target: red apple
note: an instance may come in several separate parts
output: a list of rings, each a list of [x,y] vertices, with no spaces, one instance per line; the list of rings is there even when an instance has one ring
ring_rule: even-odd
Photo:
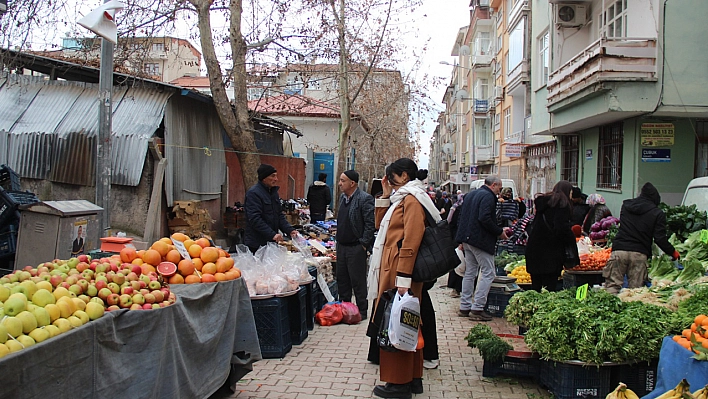
[[[149,290],[145,288],[141,288],[138,292],[144,296],[149,293],[151,292]]]
[[[143,310],[143,309],[142,305],[137,304],[133,304],[128,308],[131,310]]]
[[[87,263],[90,262],[90,258],[86,255],[82,254],[78,256],[77,255],[77,259],[81,262]]]
[[[144,281],[141,280],[137,282],[139,283],[141,289],[144,289],[148,287],[148,284]]]
[[[164,299],[164,294],[159,290],[153,290],[151,293],[155,299],[155,302],[158,303],[163,301]]]
[[[120,310],[120,307],[117,305],[112,305],[105,309],[108,311],[111,311]]]
[[[121,294],[133,295],[134,291],[132,287],[122,287],[120,291]]]
[[[146,303],[142,305],[142,308],[145,310],[152,310],[153,308],[152,304],[148,303]]]
[[[120,297],[119,302],[119,306],[122,308],[129,308],[132,304],[132,298],[131,296],[126,294],[121,294]]]
[[[50,277],[50,282],[52,285],[52,286],[56,288],[58,286],[63,282],[63,278],[59,275],[54,275]]]
[[[146,293],[148,294],[143,294],[145,301],[148,304],[152,304],[156,302],[156,296],[151,293]]]
[[[64,281],[60,284],[59,285],[67,289],[68,290],[71,285],[65,281]]]
[[[111,290],[107,288],[101,288],[98,292],[98,297],[102,299],[105,303],[107,301],[107,297],[112,294]]]
[[[103,288],[107,288],[107,281],[100,279],[97,278],[95,282],[95,285],[98,290],[102,289]]]
[[[133,265],[131,269],[131,271],[137,275],[139,277],[142,272],[142,268],[138,265]]]
[[[76,266],[76,270],[80,272],[84,272],[85,270],[89,269],[89,265],[87,263],[83,262],[79,262]]]
[[[131,281],[138,281],[138,274],[135,274],[137,273],[131,271],[126,277],[126,280]]]
[[[111,293],[105,300],[106,302],[109,306],[114,305],[118,305],[120,300],[120,296],[117,294],[115,294]]]

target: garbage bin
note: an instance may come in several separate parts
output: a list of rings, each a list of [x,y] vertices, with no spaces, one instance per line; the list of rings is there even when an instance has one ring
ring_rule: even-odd
[[[100,223],[99,219],[102,208],[86,200],[72,200],[68,201],[48,201],[27,205],[20,206],[21,215],[14,269],[20,269],[28,265],[36,267],[38,264],[56,259],[68,259],[100,247]]]

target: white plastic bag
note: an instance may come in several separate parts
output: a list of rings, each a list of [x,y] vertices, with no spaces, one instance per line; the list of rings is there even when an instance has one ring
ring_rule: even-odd
[[[464,251],[460,250],[459,246],[455,250],[461,262],[459,266],[457,266],[454,270],[457,275],[461,277],[464,277],[466,269],[466,264],[464,256]]]
[[[420,303],[418,298],[414,297],[407,292],[402,296],[397,292],[392,305],[389,323],[389,337],[391,345],[402,351],[415,352],[418,340],[420,321]]]

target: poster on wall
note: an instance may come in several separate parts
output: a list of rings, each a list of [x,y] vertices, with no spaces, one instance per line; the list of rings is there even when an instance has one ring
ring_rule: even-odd
[[[660,147],[673,146],[674,144],[675,129],[673,123],[642,123],[640,131],[641,142],[641,146],[646,147]]]
[[[73,225],[72,238],[74,238],[72,245],[72,252],[71,250],[72,257],[74,257],[84,253],[86,232],[88,223],[87,220],[76,220]]]
[[[515,157],[521,157],[522,151],[524,147],[523,145],[515,144],[507,144],[505,147],[505,156],[510,158]]]

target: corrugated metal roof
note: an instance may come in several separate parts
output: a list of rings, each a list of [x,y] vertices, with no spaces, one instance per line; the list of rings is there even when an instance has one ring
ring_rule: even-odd
[[[42,179],[81,185],[93,185],[95,181],[95,158],[98,129],[98,85],[78,82],[51,81],[25,76],[9,75],[4,85],[0,82],[0,163],[6,163],[23,177]],[[112,144],[112,184],[137,186],[141,176],[149,139],[153,136],[162,121],[167,100],[175,92],[136,87],[115,87],[113,95]]]

